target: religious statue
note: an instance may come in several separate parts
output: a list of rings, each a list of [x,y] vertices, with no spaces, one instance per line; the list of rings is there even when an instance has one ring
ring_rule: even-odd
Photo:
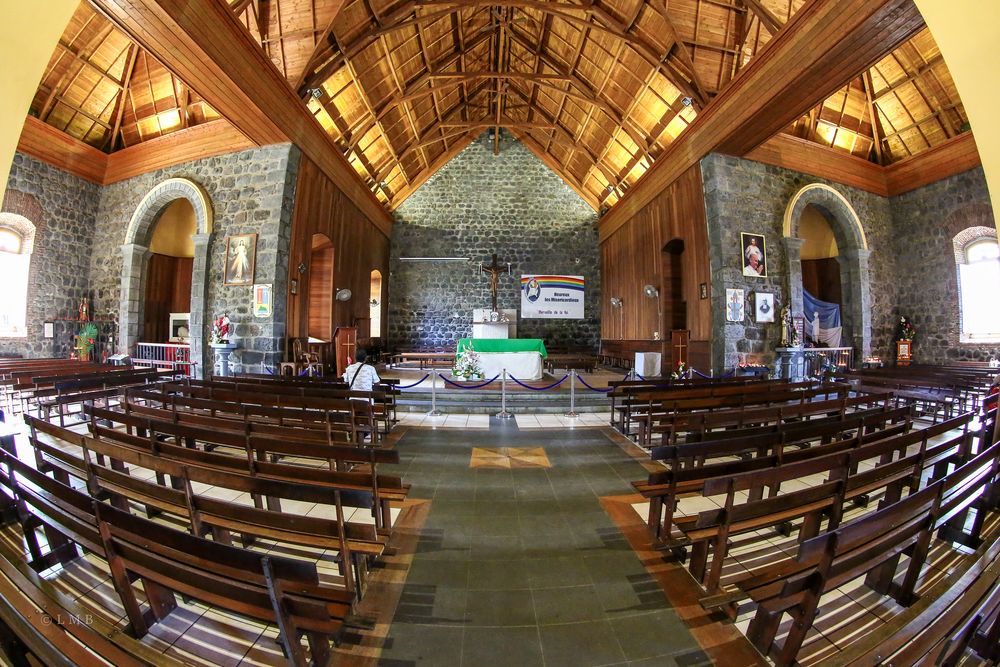
[[[794,329],[791,315],[789,307],[786,304],[781,311],[781,324],[782,328],[781,333],[781,347],[788,347],[792,345],[792,341],[794,337]]]
[[[78,317],[79,321],[89,321],[89,305],[88,300],[86,296],[82,297],[80,302],[78,311],[79,313]]]
[[[480,265],[480,275],[484,272],[489,273],[490,279],[491,301],[491,312],[498,312],[498,306],[497,302],[499,277],[504,271],[509,275],[511,271],[509,262],[505,268],[499,265],[497,255],[495,252],[492,256],[492,262],[489,266],[485,266]]]

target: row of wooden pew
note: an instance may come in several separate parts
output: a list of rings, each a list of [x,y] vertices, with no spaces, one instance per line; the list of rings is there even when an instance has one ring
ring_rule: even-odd
[[[687,560],[689,570],[702,589],[702,605],[736,614],[740,604],[756,609],[747,637],[777,665],[793,665],[819,610],[819,598],[830,590],[860,577],[871,587],[905,605],[913,604],[932,536],[979,551],[967,572],[994,572],[1000,569],[1000,543],[981,541],[986,516],[997,508],[1000,448],[992,439],[996,413],[947,413],[926,422],[912,400],[901,403],[893,393],[849,394],[835,388],[837,398],[829,398],[807,387],[788,388],[774,382],[757,382],[754,386],[722,383],[694,388],[634,386],[622,393],[622,414],[642,425],[640,442],[651,446],[651,457],[665,466],[634,486],[649,503],[648,525],[656,544],[674,558]],[[842,664],[956,664],[970,645],[987,659],[999,659],[997,611],[1000,606],[1000,589],[995,580],[965,578],[975,595],[965,597],[940,590],[942,620],[920,609],[898,628],[915,640],[882,645],[882,635],[865,639]],[[798,530],[798,553],[748,575],[725,579],[724,568],[732,542],[758,539],[770,529],[786,534]],[[686,515],[677,514],[678,504],[693,497],[715,498],[718,507]],[[879,500],[876,510],[844,520],[875,499]],[[783,640],[778,629],[786,616],[793,620]],[[970,397],[961,397],[955,406],[979,405]],[[817,475],[821,481],[803,486],[800,480]],[[784,394],[789,391],[802,393],[799,402]],[[767,394],[781,399],[768,406]],[[905,554],[902,578],[896,575]]]
[[[409,487],[380,468],[399,462],[398,453],[379,439],[371,401],[324,397],[323,387],[304,392],[272,392],[272,388],[251,390],[222,382],[205,384],[165,383],[125,391],[117,408],[84,406],[89,431],[86,435],[31,415],[25,415],[35,466],[27,465],[10,452],[0,455],[0,483],[7,489],[7,510],[19,520],[28,547],[26,570],[11,549],[0,549],[0,588],[15,581],[29,599],[46,599],[45,586],[32,573],[79,557],[79,547],[106,560],[133,636],[140,637],[154,624],[168,618],[179,594],[246,617],[276,624],[287,664],[329,664],[332,642],[339,639],[345,624],[359,623],[354,607],[363,594],[369,569],[385,550],[392,531],[391,509],[405,500]],[[150,657],[141,644],[75,628],[70,633],[118,664],[147,664],[140,660],[116,662],[121,652]],[[313,561],[254,550],[257,540],[286,545],[277,551],[292,554],[321,550],[336,554],[337,576],[320,575]],[[10,618],[21,633],[33,638],[40,629],[28,619]],[[151,610],[143,614],[131,581],[140,580]],[[315,503],[319,512],[302,513],[288,509],[288,503]],[[208,388],[219,393],[211,399],[195,396]],[[158,653],[149,664],[173,664]],[[249,499],[245,502],[230,501],[234,491]],[[209,488],[228,491],[217,497]]]
[[[64,359],[4,360],[0,367],[0,387],[3,393],[3,404],[8,413],[34,411],[48,418],[53,414],[57,415],[61,424],[65,424],[65,417],[73,412],[73,407],[96,401],[111,402],[123,388],[165,380],[176,376],[172,371],[158,371],[153,369],[103,365]]]

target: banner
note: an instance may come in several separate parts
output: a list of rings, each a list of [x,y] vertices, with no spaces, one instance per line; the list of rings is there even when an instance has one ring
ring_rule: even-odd
[[[537,275],[522,275],[520,283],[521,287],[521,318],[541,318],[584,319],[584,293],[585,281],[583,276]]]

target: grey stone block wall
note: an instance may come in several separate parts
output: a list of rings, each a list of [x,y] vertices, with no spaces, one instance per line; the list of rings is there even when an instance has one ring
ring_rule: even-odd
[[[916,362],[939,363],[962,360],[987,360],[992,356],[1000,357],[1000,345],[960,343],[960,332],[957,267],[954,260],[953,239],[960,232],[970,227],[980,226],[995,227],[990,198],[982,168],[976,168],[891,199],[893,220],[897,231],[893,246],[899,268],[896,278],[899,296],[894,315],[911,317],[917,332],[913,347]]]
[[[519,277],[523,274],[583,275],[586,279],[585,320],[518,319],[518,337],[537,337],[552,345],[590,346],[596,350],[598,344],[601,292],[595,212],[553,172],[520,143],[504,135],[500,156],[494,156],[486,133],[435,174],[397,209],[393,233],[389,287],[388,334],[390,345],[400,348],[453,345],[458,338],[471,335],[472,309],[490,307],[489,277],[478,275],[478,263],[490,264],[492,252],[497,254],[500,262],[511,262],[513,275],[500,277],[497,307],[520,309]],[[469,257],[472,263],[401,263],[400,256]]]
[[[30,357],[69,356],[75,327],[57,326],[55,339],[43,339],[43,322],[52,320],[77,317],[80,300],[91,290],[88,278],[98,197],[101,187],[21,153],[16,153],[11,168],[7,188],[7,201],[19,198],[18,193],[30,196],[36,204],[29,207],[40,212],[39,219],[31,219],[32,215],[26,215],[37,228],[30,266],[27,317],[27,338],[0,338],[0,353]],[[12,210],[13,214],[23,214],[29,211]]]
[[[289,239],[300,151],[288,143],[206,158],[148,173],[106,186],[101,190],[94,231],[94,250],[90,257],[89,269],[96,313],[117,315],[121,288],[122,250],[129,221],[144,196],[159,183],[170,178],[187,178],[201,185],[207,193],[214,210],[214,225],[209,245],[208,290],[204,329],[206,341],[213,316],[226,313],[236,325],[236,334],[241,348],[232,355],[239,369],[259,370],[261,362],[272,367],[281,355],[285,324],[285,302]],[[275,308],[271,318],[254,318],[252,312],[252,286],[223,286],[223,272],[227,235],[258,233],[254,282],[272,284]]]
[[[715,369],[731,369],[740,359],[741,354],[752,355],[771,365],[781,336],[778,322],[761,324],[755,323],[750,301],[746,305],[747,317],[742,324],[725,322],[726,288],[742,288],[747,295],[756,291],[774,292],[778,311],[789,299],[788,259],[782,238],[784,212],[791,198],[803,187],[812,183],[824,183],[839,191],[851,204],[861,221],[871,253],[869,261],[872,339],[872,353],[889,359],[897,310],[896,269],[893,217],[888,199],[861,190],[786,169],[713,153],[701,161],[709,235],[712,276],[713,365]],[[767,278],[743,277],[740,232],[764,233],[767,247]]]

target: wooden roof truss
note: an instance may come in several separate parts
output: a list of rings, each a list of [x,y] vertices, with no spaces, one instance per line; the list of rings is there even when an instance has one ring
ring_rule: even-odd
[[[221,0],[227,5],[339,147],[355,171],[383,204],[392,209],[478,136],[491,130],[494,150],[500,149],[500,129],[511,133],[596,209],[614,205],[706,105],[734,79],[805,2],[801,0]],[[218,114],[194,91],[84,2],[72,19],[54,53],[31,106],[32,115],[102,150],[112,151],[218,118]],[[787,128],[788,132],[886,165],[936,145],[969,128],[956,88],[928,31],[923,31]]]

